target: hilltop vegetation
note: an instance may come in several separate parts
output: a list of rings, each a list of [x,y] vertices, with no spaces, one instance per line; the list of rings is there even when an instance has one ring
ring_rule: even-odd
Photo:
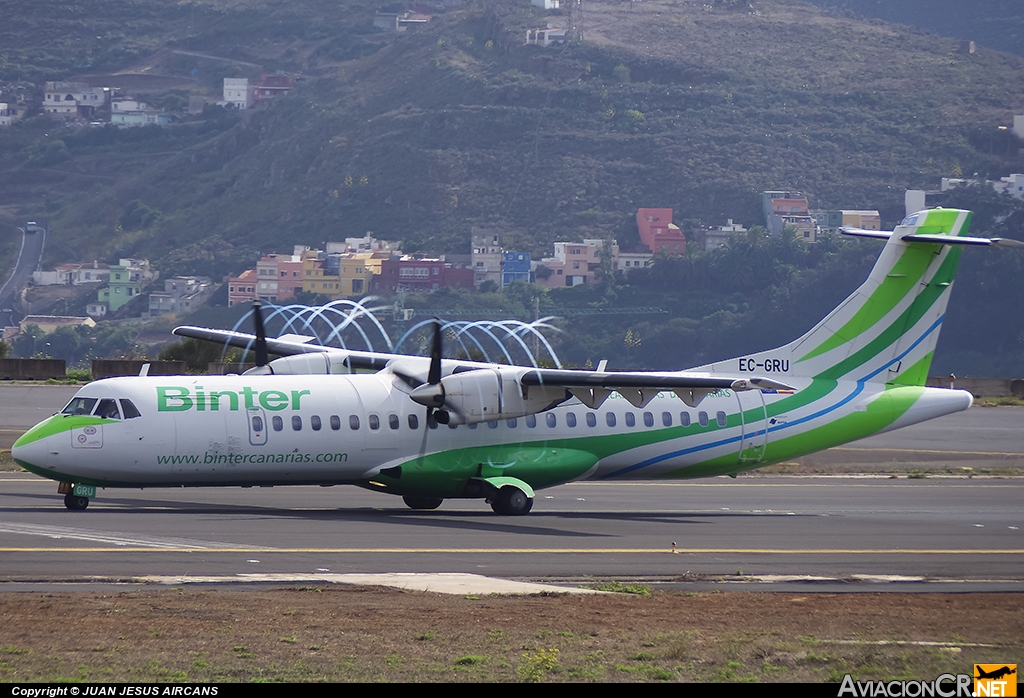
[[[222,275],[251,266],[256,254],[364,234],[402,241],[407,251],[468,253],[471,226],[495,227],[506,247],[546,255],[553,240],[615,236],[623,246],[636,242],[635,208],[671,205],[679,222],[761,224],[760,190],[784,187],[804,190],[814,207],[877,208],[890,225],[903,216],[903,190],[935,187],[940,177],[964,173],[996,178],[1024,168],[1018,139],[998,127],[1024,108],[1024,59],[981,48],[975,55],[960,54],[958,41],[787,0],[748,3],[647,0],[643,3],[587,2],[583,43],[545,48],[523,45],[526,27],[543,26],[545,14],[519,0],[483,0],[435,18],[422,32],[388,35],[370,26],[377,3],[345,0],[341,3],[202,0],[168,6],[155,0],[83,1],[70,16],[52,2],[18,3],[0,35],[6,43],[0,74],[4,79],[60,79],[89,71],[162,77],[169,90],[151,97],[180,103],[191,92],[217,96],[223,76],[301,70],[305,78],[291,94],[264,110],[241,114],[209,106],[202,119],[164,129],[69,129],[33,118],[0,135],[0,173],[9,184],[0,202],[11,215],[48,216],[55,233],[46,251],[50,262],[135,255],[150,257],[163,272]],[[631,326],[645,343],[622,357],[638,365],[673,368],[788,339],[805,329],[859,282],[875,250],[841,245],[786,251],[753,239],[732,258],[662,260],[654,272],[618,286],[560,291],[550,305],[658,305],[672,310],[670,321],[630,318],[577,323],[563,345],[573,362],[615,353]],[[966,333],[957,352],[983,337],[985,358],[1019,356],[1019,319],[984,330],[974,300],[1022,296],[1019,284],[999,260],[974,291],[955,294],[949,324]]]

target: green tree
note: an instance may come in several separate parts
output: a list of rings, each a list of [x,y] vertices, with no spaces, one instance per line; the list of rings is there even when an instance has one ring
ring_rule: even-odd
[[[241,354],[238,349],[230,349],[222,355],[223,346],[217,343],[190,338],[186,338],[180,342],[168,346],[161,350],[158,356],[159,360],[166,361],[184,361],[188,371],[200,373],[207,371],[211,362],[238,362]]]

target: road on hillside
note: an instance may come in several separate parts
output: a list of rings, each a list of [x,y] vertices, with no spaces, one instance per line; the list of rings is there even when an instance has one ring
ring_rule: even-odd
[[[47,232],[40,227],[34,232],[26,232],[26,228],[19,228],[22,235],[22,241],[19,254],[13,270],[9,277],[5,275],[6,281],[0,289],[0,327],[17,324],[22,316],[19,306],[20,295],[21,291],[28,283],[33,272],[38,268],[41,263]]]

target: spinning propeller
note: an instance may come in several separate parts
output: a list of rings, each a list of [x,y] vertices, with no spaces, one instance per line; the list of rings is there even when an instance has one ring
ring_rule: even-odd
[[[427,420],[434,419],[441,424],[447,424],[449,420],[449,413],[441,409],[444,405],[445,397],[444,387],[441,382],[442,374],[441,362],[442,348],[442,334],[440,321],[435,318],[433,324],[433,334],[430,355],[430,363],[426,383],[421,384],[413,389],[409,395],[412,400],[427,407]]]
[[[255,350],[255,363],[258,368],[267,365],[269,361],[265,328],[262,315],[262,303],[259,301],[253,301],[253,317],[255,333],[254,352]]]

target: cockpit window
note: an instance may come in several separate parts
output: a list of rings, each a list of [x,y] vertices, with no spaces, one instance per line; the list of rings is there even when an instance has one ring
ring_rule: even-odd
[[[118,409],[116,401],[113,399],[101,399],[94,415],[97,417],[108,419],[120,419],[120,413]]]
[[[62,410],[62,414],[73,415],[90,415],[97,402],[97,398],[92,398],[76,397],[71,400],[66,407]]]
[[[130,400],[126,399],[120,399],[121,406],[123,415],[125,419],[129,419],[141,417],[141,414]]]

